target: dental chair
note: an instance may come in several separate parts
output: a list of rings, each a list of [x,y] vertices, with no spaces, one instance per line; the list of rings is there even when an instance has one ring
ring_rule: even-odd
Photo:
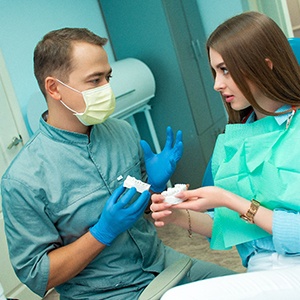
[[[186,274],[191,267],[192,263],[191,258],[187,257],[182,259],[181,259],[171,265],[165,269],[158,275],[152,281],[145,289],[140,296],[138,300],[159,300],[164,293],[171,288],[177,285]]]
[[[298,61],[298,62],[300,66],[300,38],[296,37],[292,37],[294,38],[288,38],[288,40],[293,51]]]
[[[186,274],[191,267],[192,263],[191,258],[187,257],[177,261],[168,267],[164,270],[152,280],[148,286],[147,286],[139,297],[139,300],[159,300],[166,291],[173,287],[177,285]],[[59,295],[56,291],[52,290],[47,293],[47,295],[42,299],[52,300],[56,299],[56,300],[60,299]],[[0,287],[0,296],[1,294],[1,285]]]

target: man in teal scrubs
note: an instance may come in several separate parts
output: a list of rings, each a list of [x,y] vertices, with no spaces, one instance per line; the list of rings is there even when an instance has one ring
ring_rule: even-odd
[[[18,155],[3,177],[1,185],[6,232],[11,260],[18,278],[41,296],[54,287],[60,294],[60,299],[137,299],[145,287],[166,267],[184,256],[163,244],[158,238],[154,226],[142,215],[149,201],[150,193],[146,191],[139,195],[133,187],[126,191],[122,184],[128,175],[149,183],[153,192],[161,192],[174,171],[183,151],[180,131],[173,146],[173,131],[168,127],[166,146],[160,154],[154,156],[146,142],[142,143],[145,153],[144,159],[138,135],[126,121],[109,118],[115,107],[115,98],[108,82],[112,71],[103,47],[106,41],[85,29],[66,28],[48,33],[37,45],[34,55],[35,74],[41,90],[46,98],[48,109],[40,119],[39,129]],[[210,263],[193,260],[193,265],[184,282],[233,273]]]

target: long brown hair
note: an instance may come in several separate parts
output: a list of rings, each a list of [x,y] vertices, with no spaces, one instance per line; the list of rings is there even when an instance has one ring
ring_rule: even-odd
[[[253,108],[266,115],[276,115],[276,113],[267,111],[258,105],[251,92],[247,81],[249,81],[257,87],[264,95],[273,100],[285,104],[300,106],[300,67],[285,35],[276,23],[271,19],[265,15],[257,12],[246,12],[231,18],[216,28],[207,41],[207,51],[209,56],[209,48],[212,48],[221,55],[228,70],[232,78],[240,90],[252,106],[247,109],[240,111],[235,111],[224,101],[229,117],[229,123],[236,123],[241,122],[242,118]],[[271,69],[266,62],[268,58],[272,63],[273,67]],[[215,72],[212,71],[215,77]]]

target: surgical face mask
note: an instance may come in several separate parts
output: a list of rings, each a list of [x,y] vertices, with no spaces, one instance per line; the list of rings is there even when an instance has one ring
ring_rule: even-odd
[[[109,83],[99,87],[87,90],[81,92],[69,86],[61,81],[57,79],[58,82],[72,90],[81,94],[82,94],[84,100],[86,105],[85,111],[82,113],[77,112],[69,107],[61,100],[60,100],[63,105],[68,109],[73,112],[75,116],[79,119],[80,122],[86,126],[88,126],[103,123],[114,111],[116,103],[114,95]]]

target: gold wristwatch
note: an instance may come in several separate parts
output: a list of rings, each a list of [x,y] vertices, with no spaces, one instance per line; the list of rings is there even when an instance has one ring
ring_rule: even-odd
[[[249,223],[253,224],[254,222],[254,217],[257,212],[260,205],[260,202],[259,202],[252,198],[249,210],[244,214],[240,215],[240,218]]]

